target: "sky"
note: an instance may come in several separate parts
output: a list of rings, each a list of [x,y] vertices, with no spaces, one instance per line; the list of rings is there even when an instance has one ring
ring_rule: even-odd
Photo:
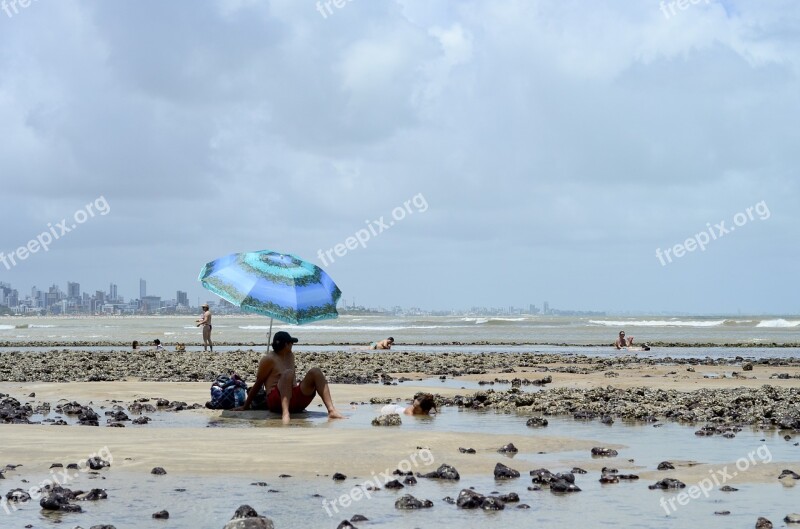
[[[173,299],[176,290],[188,290],[191,300],[213,298],[196,281],[204,263],[230,253],[266,249],[295,254],[323,267],[339,285],[348,304],[440,309],[551,303],[553,307],[604,311],[773,314],[799,314],[800,200],[800,4],[795,0],[694,0],[683,3],[648,0],[233,0],[32,0],[28,6],[0,2],[0,253],[0,278],[22,292],[75,280],[89,293],[117,282],[121,296],[138,298],[139,277],[148,280],[148,293]]]

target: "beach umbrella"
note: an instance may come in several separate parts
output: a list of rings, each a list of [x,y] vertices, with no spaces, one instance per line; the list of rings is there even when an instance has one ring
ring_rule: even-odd
[[[260,314],[271,318],[268,345],[271,340],[273,319],[297,325],[338,317],[336,306],[342,292],[324,270],[313,264],[291,254],[283,254],[268,250],[231,254],[208,263],[202,268],[199,279],[203,287],[247,312]]]

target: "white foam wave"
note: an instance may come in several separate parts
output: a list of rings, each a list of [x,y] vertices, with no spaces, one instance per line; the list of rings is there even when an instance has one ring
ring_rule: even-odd
[[[642,320],[620,321],[594,320],[589,320],[589,324],[611,327],[702,327],[713,327],[723,325],[726,320],[692,320],[688,321],[680,320]]]
[[[755,327],[764,328],[792,328],[800,326],[800,321],[796,320],[791,321],[784,319],[776,319],[774,320],[764,320],[759,322]]]
[[[489,318],[471,317],[465,317],[460,319],[462,320],[460,321],[468,322],[472,322],[475,324],[484,324],[489,322]]]
[[[0,325],[0,330],[12,330],[16,328],[15,326],[9,325]]]
[[[38,325],[32,324],[28,326],[30,327],[28,328],[53,328],[57,326],[53,325]]]
[[[311,325],[296,326],[296,329],[303,330],[334,331],[387,331],[411,329],[426,329],[449,328],[454,328],[451,326],[438,326],[434,325],[424,326],[347,326],[321,325]],[[270,326],[252,325],[246,326],[239,326],[239,329],[246,330],[253,330],[268,331]],[[283,329],[274,325],[273,332]]]

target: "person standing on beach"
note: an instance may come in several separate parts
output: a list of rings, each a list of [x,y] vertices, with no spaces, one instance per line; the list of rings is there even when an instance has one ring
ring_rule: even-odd
[[[634,338],[630,337],[626,338],[624,330],[619,332],[619,336],[615,342],[615,347],[618,351],[624,347],[628,347],[632,346]]]
[[[213,352],[213,344],[211,340],[211,335],[212,327],[211,323],[212,315],[208,304],[202,305],[203,315],[201,319],[196,320],[198,327],[203,326],[203,338],[204,352],[207,351],[207,347],[210,347],[211,352]]]
[[[390,350],[392,345],[394,344],[394,340],[393,336],[375,343],[371,346],[373,350]]]
[[[263,409],[282,414],[283,424],[289,423],[291,413],[297,413],[305,410],[317,394],[321,397],[328,412],[328,416],[335,419],[344,418],[334,406],[327,381],[322,371],[318,368],[311,368],[300,382],[296,382],[296,366],[292,346],[299,341],[284,331],[280,331],[275,334],[272,344],[272,351],[265,354],[259,363],[255,382],[248,392],[244,405],[233,411],[243,411],[251,409]],[[253,403],[263,386],[267,398],[261,402]]]

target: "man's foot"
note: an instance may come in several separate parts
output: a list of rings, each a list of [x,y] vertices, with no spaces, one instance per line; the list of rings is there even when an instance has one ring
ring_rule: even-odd
[[[289,424],[291,420],[291,417],[289,413],[286,413],[282,414],[282,423],[285,424]]]
[[[330,411],[329,412],[329,418],[334,419],[343,419],[347,418],[335,409],[334,409]]]

